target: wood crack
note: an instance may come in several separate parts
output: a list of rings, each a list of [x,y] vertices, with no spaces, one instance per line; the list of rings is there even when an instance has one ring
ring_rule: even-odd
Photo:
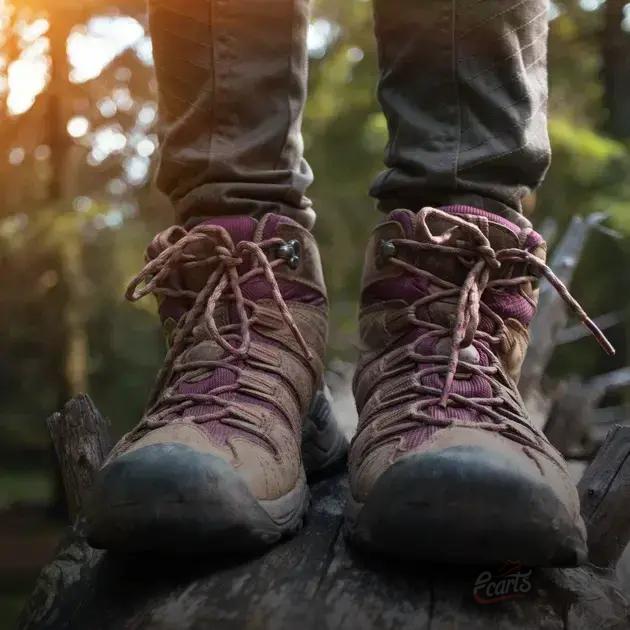
[[[334,535],[333,535],[326,551],[326,554],[324,559],[322,571],[317,583],[315,590],[315,594],[318,595],[325,580],[328,576],[329,571],[335,559],[336,553],[336,549],[339,538],[342,536],[343,522],[343,517],[339,516],[339,521],[335,529]]]

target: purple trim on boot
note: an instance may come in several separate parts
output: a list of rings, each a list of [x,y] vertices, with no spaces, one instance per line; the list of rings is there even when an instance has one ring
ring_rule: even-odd
[[[457,215],[463,215],[482,216],[495,223],[501,225],[512,232],[518,237],[523,229],[519,226],[503,216],[481,209],[472,206],[460,205],[450,205],[439,208],[442,210]],[[537,246],[543,242],[542,236],[532,229],[528,235],[525,245],[528,249]]]
[[[215,217],[202,221],[197,225],[214,225],[219,226],[227,230],[230,234],[235,245],[242,241],[252,241],[257,224],[257,222],[253,217],[245,215],[240,216],[223,216]]]
[[[413,238],[415,234],[414,213],[408,210],[401,209],[399,210],[395,210],[390,213],[387,220],[397,221],[403,228],[407,238]]]
[[[259,222],[251,216],[228,216],[212,217],[201,222],[196,225],[215,225],[226,229],[230,234],[235,245],[243,241],[254,241],[256,232]],[[279,278],[278,285],[285,300],[320,306],[324,304],[326,300],[321,293],[301,283]],[[192,300],[166,298],[161,303],[158,309],[161,320],[173,319],[176,323],[192,306]],[[272,299],[272,289],[268,282],[260,277],[255,277],[241,286],[245,298],[255,302],[265,299]],[[280,215],[269,214],[261,220],[264,221],[263,240],[273,238],[277,231],[278,226],[285,224],[299,226],[295,221],[288,217]],[[185,275],[181,280],[183,284],[187,285]],[[244,265],[240,272],[245,272],[248,268]]]
[[[509,230],[518,238],[524,229],[504,217],[486,210],[471,206],[461,205],[449,205],[440,207],[439,209],[448,213],[461,216],[480,216]],[[408,238],[413,238],[415,230],[414,215],[412,211],[404,209],[399,209],[391,212],[388,216],[388,220],[396,221],[401,224]],[[526,249],[531,249],[539,245],[543,242],[542,236],[532,229],[530,229],[525,244]]]
[[[429,287],[429,282],[427,278],[412,276],[402,276],[392,280],[389,279],[378,282],[366,288],[362,295],[362,304],[366,306],[376,302],[395,300],[402,300],[409,304],[427,295]]]
[[[493,222],[499,224],[513,232],[517,237],[520,232],[521,228],[504,217],[500,215],[492,213],[486,210],[471,206],[461,205],[450,205],[441,207],[439,209],[445,212],[456,215],[460,215],[479,216],[484,217]]]

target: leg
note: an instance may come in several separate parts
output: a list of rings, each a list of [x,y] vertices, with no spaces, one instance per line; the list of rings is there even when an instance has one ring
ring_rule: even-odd
[[[548,167],[550,156],[546,117],[547,91],[547,0],[375,0],[376,27],[382,68],[379,95],[389,126],[391,138],[386,155],[387,170],[377,178],[372,190],[384,211],[419,203],[426,205],[467,204],[513,217],[514,211],[520,211],[521,198],[540,183]]]
[[[305,462],[313,473],[333,465],[345,454],[345,439],[332,420],[327,400],[321,393],[328,307],[318,250],[310,229],[315,217],[303,193],[312,176],[302,157],[300,123],[305,92],[307,0],[178,0],[167,6],[163,0],[151,0],[151,19],[162,111],[166,124],[158,182],[174,201],[181,225],[158,234],[147,249],[146,265],[126,292],[132,302],[152,292],[156,297],[169,348],[153,394],[141,422],[117,444],[96,479],[86,513],[91,544],[118,550],[148,550],[202,552],[259,549],[298,529],[308,505]]]
[[[151,0],[149,4],[151,29],[159,88],[161,117],[164,126],[161,159],[157,180],[159,188],[172,199],[179,220],[183,223],[196,217],[249,214],[255,216],[273,212],[291,216],[310,229],[315,217],[304,192],[312,180],[311,171],[302,154],[301,121],[306,92],[307,62],[306,37],[309,8],[309,0],[185,0],[181,1]]]
[[[521,197],[538,184],[547,169],[549,153],[545,113],[546,91],[546,0],[374,0],[383,74],[379,92],[392,134],[386,159],[389,170],[379,177],[373,190],[385,211],[392,210],[369,241],[364,272],[360,319],[362,349],[353,386],[361,420],[350,451],[350,494],[347,528],[354,541],[376,550],[441,562],[488,564],[517,560],[528,565],[578,564],[586,558],[586,543],[577,494],[563,460],[539,428],[531,424],[516,385],[528,341],[527,328],[535,312],[537,300],[535,277],[544,272],[581,318],[587,317],[544,264],[546,244],[519,213]]]

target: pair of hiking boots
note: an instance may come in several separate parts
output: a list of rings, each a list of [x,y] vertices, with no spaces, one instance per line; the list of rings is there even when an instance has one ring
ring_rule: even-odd
[[[536,310],[538,276],[546,275],[591,328],[592,324],[544,263],[546,246],[539,234],[493,214],[468,206],[393,211],[375,230],[367,246],[359,317],[361,349],[353,385],[360,421],[349,451],[349,493],[346,518],[348,536],[369,550],[444,562],[489,563],[517,560],[528,565],[575,565],[586,557],[586,543],[577,494],[562,457],[528,419],[516,385],[528,341],[527,328]],[[245,551],[262,548],[299,529],[310,500],[303,461],[313,469],[324,468],[343,457],[346,443],[338,428],[326,420],[321,390],[327,334],[327,298],[318,249],[311,233],[287,217],[269,214],[258,221],[250,217],[215,217],[188,229],[175,226],[158,235],[147,249],[147,264],[129,287],[128,298],[134,301],[150,293],[155,294],[170,347],[144,418],[114,448],[99,474],[87,509],[88,537],[93,546],[126,551],[159,550],[188,552]]]

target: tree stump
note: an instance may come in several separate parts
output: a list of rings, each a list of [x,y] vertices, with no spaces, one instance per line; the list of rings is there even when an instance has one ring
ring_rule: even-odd
[[[313,502],[304,531],[258,557],[187,557],[146,555],[120,556],[90,548],[84,539],[80,514],[66,534],[55,560],[44,568],[21,618],[20,629],[121,630],[125,629],[178,630],[198,629],[321,630],[356,629],[367,630],[476,628],[592,630],[601,628],[627,630],[630,626],[630,605],[615,579],[613,568],[630,534],[630,511],[625,508],[630,492],[630,440],[626,429],[616,429],[586,474],[581,486],[592,545],[600,568],[592,564],[576,569],[528,569],[515,565],[498,570],[491,567],[431,566],[359,554],[346,545],[342,532],[346,480],[342,474],[312,483]],[[85,397],[70,402],[51,427],[59,456],[70,460],[61,463],[68,495],[81,501],[103,454],[98,445],[106,443],[103,421]],[[77,454],[82,453],[81,475],[73,469]],[[82,434],[75,420],[82,416],[87,431]],[[61,419],[72,414],[71,432]],[[88,463],[85,453],[101,453]]]

